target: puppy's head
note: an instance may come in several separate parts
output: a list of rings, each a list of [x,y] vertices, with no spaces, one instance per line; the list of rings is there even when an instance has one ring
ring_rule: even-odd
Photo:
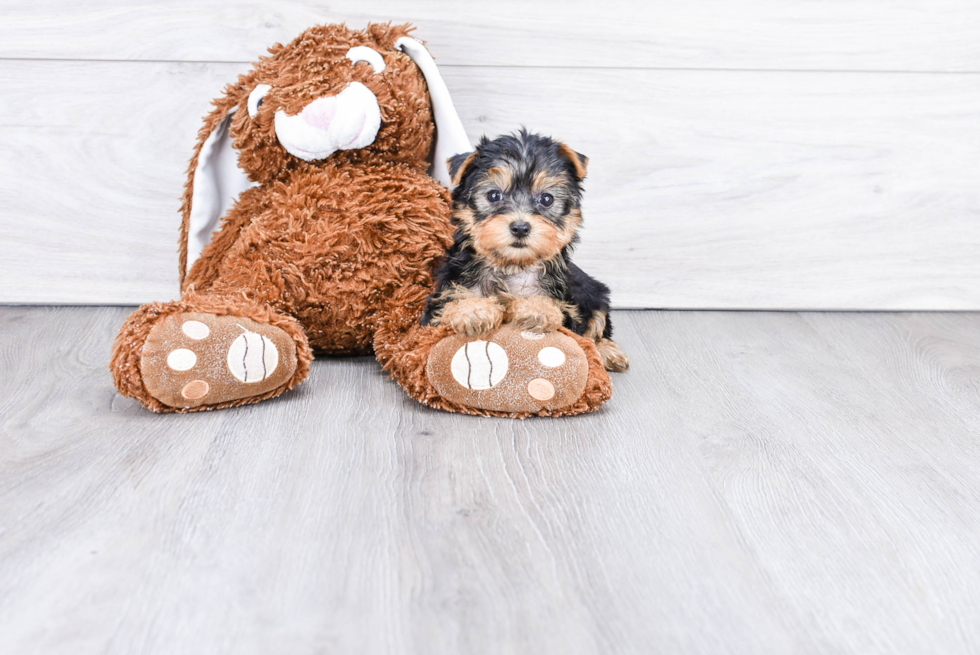
[[[541,135],[531,134],[522,129],[519,133],[500,137],[491,141],[484,137],[474,152],[457,155],[449,160],[450,173],[456,186],[453,192],[454,220],[477,252],[497,267],[524,267],[553,258],[575,241],[577,229],[581,222],[581,183],[586,174],[587,158],[563,144]]]

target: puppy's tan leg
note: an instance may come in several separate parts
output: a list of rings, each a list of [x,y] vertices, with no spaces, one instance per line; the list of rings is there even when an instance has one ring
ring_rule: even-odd
[[[447,303],[443,310],[438,323],[447,324],[458,334],[469,336],[483,336],[500,326],[504,319],[505,313],[504,307],[493,298],[484,298],[476,296],[470,296]]]
[[[507,320],[520,330],[538,333],[553,332],[563,325],[564,317],[561,304],[557,301],[546,296],[532,296],[525,298],[514,298],[508,303],[507,312]]]
[[[604,366],[606,370],[614,372],[623,372],[629,368],[629,361],[627,356],[615,342],[602,336],[605,331],[607,320],[607,312],[596,311],[590,319],[584,336],[594,340]]]
[[[596,346],[606,370],[614,372],[621,372],[626,371],[629,367],[629,361],[627,356],[616,343],[607,338],[603,338],[596,342]]]

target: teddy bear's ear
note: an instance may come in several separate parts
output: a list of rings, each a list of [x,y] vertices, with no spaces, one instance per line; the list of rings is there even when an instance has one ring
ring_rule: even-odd
[[[449,92],[433,59],[422,43],[412,37],[401,37],[396,42],[396,47],[406,53],[416,64],[422,72],[427,84],[436,128],[436,139],[430,175],[447,187],[452,185],[453,181],[446,163],[452,156],[469,152],[473,150],[451,98]]]
[[[205,122],[214,126],[210,132],[203,130],[200,135],[197,155],[192,161],[184,200],[181,248],[181,281],[210,242],[215,231],[220,227],[222,219],[235,203],[242,192],[256,185],[238,165],[238,153],[234,148],[230,128],[237,106],[225,110],[219,106]]]

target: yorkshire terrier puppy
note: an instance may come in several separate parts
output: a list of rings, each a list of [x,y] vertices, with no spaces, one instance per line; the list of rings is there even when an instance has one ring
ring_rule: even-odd
[[[457,155],[448,161],[455,188],[452,195],[456,238],[436,274],[439,286],[429,300],[422,321],[425,325],[449,324],[456,333],[481,337],[507,322],[522,330],[543,333],[563,326],[594,341],[607,371],[624,371],[629,367],[627,355],[611,340],[612,326],[609,316],[609,287],[587,275],[571,261],[571,252],[578,239],[577,231],[582,222],[581,210],[582,186],[588,159],[564,144],[523,129],[519,133],[490,140],[483,138],[474,152]]]

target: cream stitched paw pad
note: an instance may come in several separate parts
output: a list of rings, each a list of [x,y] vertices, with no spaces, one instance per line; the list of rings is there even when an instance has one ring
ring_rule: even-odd
[[[144,383],[150,394],[166,405],[177,408],[190,408],[221,403],[265,394],[288,382],[297,367],[295,343],[282,329],[246,318],[187,312],[166,316],[151,330],[141,353],[141,370]]]
[[[559,332],[542,334],[521,331],[506,325],[484,338],[475,338],[453,335],[445,338],[434,347],[427,363],[427,376],[438,393],[448,400],[473,408],[516,413],[535,413],[545,410],[555,410],[574,403],[584,391],[588,376],[588,363],[582,348],[571,338]]]

